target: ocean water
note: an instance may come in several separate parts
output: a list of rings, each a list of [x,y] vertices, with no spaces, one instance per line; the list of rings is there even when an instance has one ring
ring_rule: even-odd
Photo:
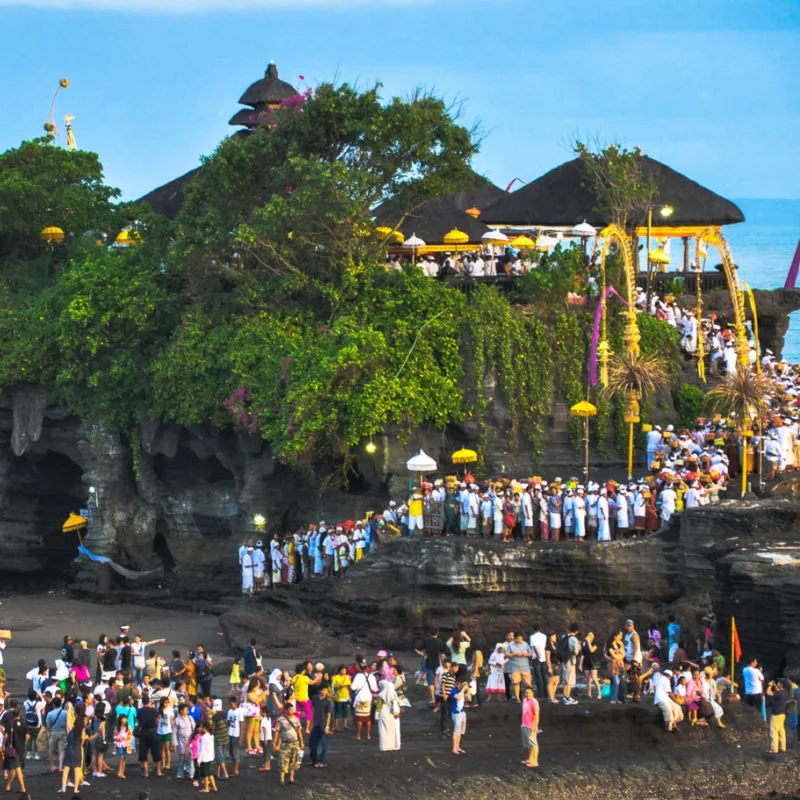
[[[738,266],[740,277],[753,288],[769,289],[783,287],[794,253],[800,239],[800,200],[770,200],[742,199],[735,201],[745,215],[745,223],[723,227],[723,232],[729,244],[734,261]],[[800,310],[791,315],[790,327],[785,340],[784,357],[792,363],[800,362]],[[709,255],[709,265],[714,263],[713,250]],[[800,287],[800,275],[796,285]]]

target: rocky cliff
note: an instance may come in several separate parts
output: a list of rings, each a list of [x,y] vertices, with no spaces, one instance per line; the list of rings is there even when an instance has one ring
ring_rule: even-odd
[[[603,639],[631,616],[643,631],[653,619],[663,627],[670,612],[680,621],[690,653],[704,628],[701,620],[711,602],[720,621],[718,640],[724,653],[729,651],[729,618],[735,614],[743,646],[774,667],[800,665],[800,581],[798,528],[800,505],[783,499],[754,503],[728,503],[684,513],[671,526],[650,537],[608,544],[509,545],[476,539],[455,538],[395,540],[349,570],[346,579],[317,580],[243,603],[224,614],[221,621],[231,643],[240,647],[253,634],[270,647],[287,648],[296,653],[325,651],[322,642],[354,640],[370,647],[378,644],[407,651],[434,625],[448,631],[464,628],[483,649],[502,638],[508,630],[529,630],[536,620],[546,629],[561,631],[574,620]]]

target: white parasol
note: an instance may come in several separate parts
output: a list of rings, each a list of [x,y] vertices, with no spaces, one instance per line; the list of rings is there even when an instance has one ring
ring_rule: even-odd
[[[412,259],[413,263],[416,263],[416,253],[417,249],[426,245],[425,241],[418,237],[414,234],[403,242],[403,247],[410,247],[412,250]]]
[[[435,472],[437,469],[437,465],[436,461],[425,453],[424,450],[420,450],[418,454],[407,461],[407,468],[410,472],[427,473]]]
[[[573,236],[577,236],[582,238],[596,236],[597,230],[585,220],[581,223],[576,225],[572,228],[571,232]]]

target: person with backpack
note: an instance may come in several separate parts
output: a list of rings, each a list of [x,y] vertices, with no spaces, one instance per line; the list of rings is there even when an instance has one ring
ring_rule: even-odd
[[[576,682],[577,670],[577,660],[581,650],[579,638],[580,627],[575,623],[571,623],[567,634],[562,635],[556,646],[556,653],[561,663],[561,672],[563,699],[564,704],[569,705],[577,704],[577,700],[571,696],[571,692]]]
[[[198,645],[196,649],[196,655],[194,660],[195,672],[195,678],[197,686],[197,693],[207,697],[211,696],[211,689],[213,677],[211,661],[202,646]]]
[[[45,705],[44,699],[31,688],[29,688],[27,698],[23,704],[24,714],[24,718],[28,732],[28,739],[26,742],[25,751],[35,760],[39,760],[40,756],[37,747],[37,738],[42,725],[42,715]]]

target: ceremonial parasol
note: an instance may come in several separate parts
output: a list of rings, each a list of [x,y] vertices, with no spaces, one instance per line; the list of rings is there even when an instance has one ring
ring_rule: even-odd
[[[462,464],[473,463],[477,461],[478,457],[476,452],[470,449],[462,448],[452,454],[452,463],[457,464]]]
[[[481,238],[482,242],[492,244],[504,244],[509,242],[509,238],[499,230],[493,229],[483,234]]]
[[[86,528],[88,521],[82,516],[73,512],[72,511],[62,526],[62,532],[66,533],[77,532],[79,541],[82,545],[82,541],[80,531]]]
[[[535,246],[535,242],[531,239],[525,235],[521,235],[511,240],[510,244],[514,247],[521,249],[533,249]]]
[[[455,228],[444,235],[443,240],[444,244],[457,246],[469,243],[469,236],[467,233],[463,232],[456,228]]]
[[[536,239],[536,249],[541,252],[545,252],[559,244],[558,239],[547,235],[542,235]]]
[[[403,247],[410,247],[412,250],[412,261],[416,264],[416,252],[418,248],[425,246],[425,241],[418,237],[412,232],[412,236],[407,239],[403,242]]]
[[[407,461],[407,469],[411,472],[420,473],[420,481],[422,481],[424,474],[437,471],[437,462],[429,456],[421,449],[418,454]]]
[[[593,226],[587,223],[586,218],[582,223],[575,225],[571,230],[572,235],[584,238],[595,236],[597,232]]]

